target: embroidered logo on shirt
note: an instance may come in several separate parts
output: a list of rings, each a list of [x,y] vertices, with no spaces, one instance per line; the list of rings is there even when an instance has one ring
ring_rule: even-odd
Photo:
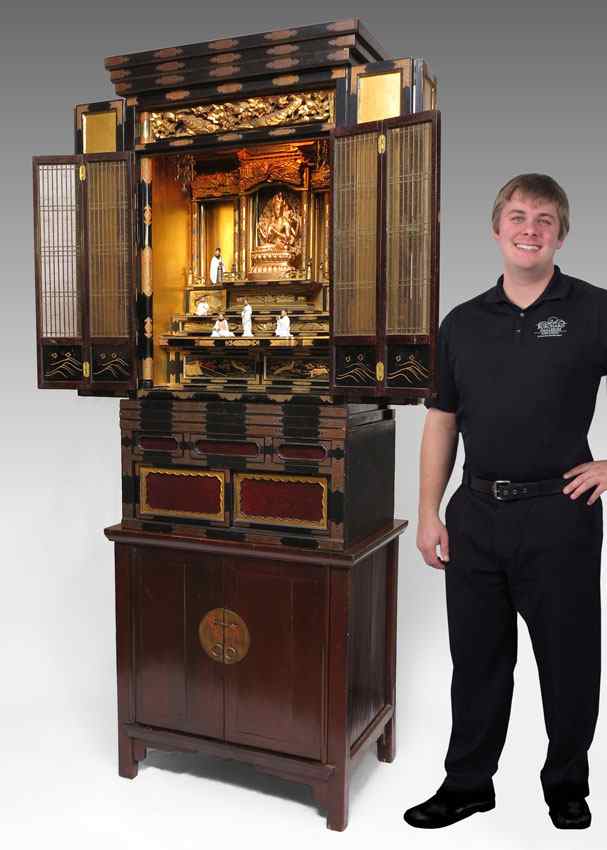
[[[566,330],[567,323],[564,319],[552,316],[545,320],[538,322],[535,334],[538,338],[555,337],[561,337],[568,331]]]

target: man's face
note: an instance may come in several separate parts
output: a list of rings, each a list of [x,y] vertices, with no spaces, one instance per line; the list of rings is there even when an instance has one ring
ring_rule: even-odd
[[[494,230],[493,235],[499,246],[503,257],[505,270],[524,272],[544,272],[549,273],[553,265],[555,252],[560,248],[564,240],[559,238],[560,225],[556,203],[526,196],[517,190],[505,204],[500,215],[498,234]]]

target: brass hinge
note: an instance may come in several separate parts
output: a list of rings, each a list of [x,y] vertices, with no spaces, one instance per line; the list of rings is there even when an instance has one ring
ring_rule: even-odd
[[[386,137],[383,133],[378,136],[378,152],[379,154],[383,154],[385,152],[386,148]]]
[[[81,182],[85,181],[86,179],[86,166],[82,163],[79,167],[79,178]]]
[[[376,365],[376,377],[378,382],[382,382],[384,378],[385,371],[383,362],[379,361]]]
[[[90,364],[88,361],[84,361],[83,364],[83,376],[88,379],[90,376]]]

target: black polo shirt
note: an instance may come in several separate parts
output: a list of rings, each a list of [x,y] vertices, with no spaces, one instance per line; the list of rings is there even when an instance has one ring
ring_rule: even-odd
[[[425,401],[426,406],[457,414],[457,424],[463,438],[466,458],[464,468],[482,478],[494,480],[530,481],[558,477],[571,467],[593,459],[587,440],[601,377],[607,373],[607,290],[566,275],[556,266],[554,275],[541,295],[524,310],[509,300],[503,289],[503,276],[499,278],[496,286],[453,309],[441,323],[438,342],[438,398]]]

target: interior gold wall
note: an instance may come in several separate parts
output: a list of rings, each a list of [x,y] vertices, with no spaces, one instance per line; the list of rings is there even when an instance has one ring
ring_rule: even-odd
[[[171,316],[184,313],[184,289],[187,279],[187,271],[191,262],[190,241],[190,222],[189,199],[182,192],[179,184],[174,178],[172,166],[169,157],[156,157],[153,162],[152,233],[153,334],[154,344],[154,385],[167,383],[166,366],[166,357],[159,347],[160,335],[170,329]]]

